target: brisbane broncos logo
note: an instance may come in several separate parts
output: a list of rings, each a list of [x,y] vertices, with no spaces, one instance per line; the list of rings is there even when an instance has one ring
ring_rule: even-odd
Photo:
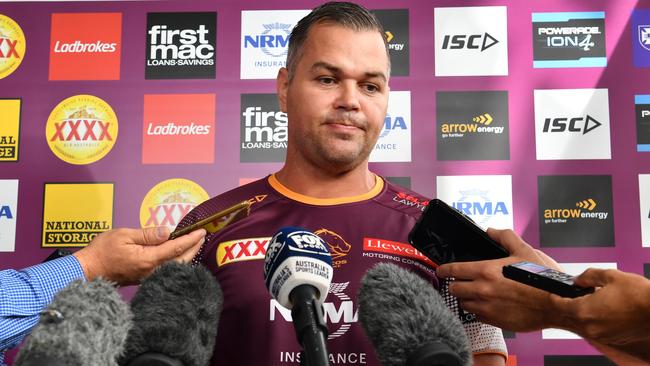
[[[351,249],[351,245],[344,240],[339,234],[330,230],[322,228],[314,232],[314,233],[323,239],[327,244],[329,248],[333,263],[334,268],[338,268],[347,263],[347,259],[341,259],[348,254]]]

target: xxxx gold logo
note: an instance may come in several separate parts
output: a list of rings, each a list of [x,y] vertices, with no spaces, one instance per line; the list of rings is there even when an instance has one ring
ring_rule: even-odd
[[[46,127],[46,136],[48,144],[53,153],[62,160],[75,165],[89,164],[98,161],[111,151],[116,141],[118,134],[118,123],[116,115],[111,106],[101,99],[91,95],[77,95],[64,100],[55,107],[49,116]]]
[[[5,161],[18,161],[18,151],[19,139],[20,123],[21,99],[0,99],[0,162]]]
[[[560,224],[567,223],[568,220],[583,219],[594,219],[603,220],[607,219],[609,212],[598,212],[593,210],[597,207],[597,202],[591,198],[586,199],[576,203],[576,208],[563,208],[545,209],[544,214],[545,224]]]
[[[194,182],[186,179],[175,178],[163,181],[152,188],[146,195],[142,202],[140,210],[140,223],[142,227],[146,227],[167,226],[172,232],[186,214],[190,212],[196,206],[209,198],[207,192],[200,186]]]
[[[4,15],[0,14],[0,79],[7,77],[17,69],[21,63],[25,55],[26,49],[26,42],[24,34],[22,30],[18,24],[10,18]]]
[[[334,268],[339,268],[349,262],[345,258],[351,250],[352,246],[338,234],[336,232],[323,228],[313,232],[317,235],[328,245],[329,249],[332,259],[332,263]]]
[[[113,183],[45,183],[44,199],[42,247],[76,247],[85,246],[97,235],[112,228],[113,218],[113,205],[114,187]]]

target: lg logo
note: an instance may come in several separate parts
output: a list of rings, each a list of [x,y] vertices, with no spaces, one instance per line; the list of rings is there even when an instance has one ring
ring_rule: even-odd
[[[582,132],[583,135],[593,130],[602,125],[602,124],[592,117],[588,115],[586,117],[564,118],[546,118],[544,124],[543,132],[563,132],[568,130],[570,132]]]
[[[482,35],[481,34],[469,35],[445,35],[443,42],[442,49],[479,49],[481,52],[497,44],[499,41],[488,33],[487,32]]]

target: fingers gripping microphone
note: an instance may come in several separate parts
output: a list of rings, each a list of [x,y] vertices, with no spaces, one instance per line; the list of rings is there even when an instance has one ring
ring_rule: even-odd
[[[128,306],[122,299],[112,284],[101,279],[90,282],[79,280],[73,282],[57,293],[48,307],[43,311],[39,322],[25,342],[18,354],[15,366],[60,366],[117,365],[116,361],[123,348],[127,333],[131,325],[131,313]]]
[[[295,227],[288,227],[280,230],[270,241],[265,258],[264,269],[264,279],[271,296],[283,306],[291,310],[292,318],[298,341],[303,346],[306,366],[320,366],[329,365],[326,345],[327,329],[324,318],[322,305],[327,295],[333,274],[332,261],[326,245],[320,237],[304,229]]]
[[[471,354],[468,340],[462,325],[446,306],[443,299],[432,285],[416,274],[390,263],[380,263],[367,271],[362,280],[358,296],[359,304],[359,319],[375,350],[379,359],[384,366],[467,366],[471,364]]]
[[[208,364],[212,354],[216,338],[219,317],[222,309],[223,301],[222,291],[213,275],[203,266],[195,266],[173,262],[169,262],[162,265],[143,281],[138,291],[132,299],[131,306],[134,315],[132,328],[128,335],[125,354],[120,360],[120,365],[139,366],[203,366]]]

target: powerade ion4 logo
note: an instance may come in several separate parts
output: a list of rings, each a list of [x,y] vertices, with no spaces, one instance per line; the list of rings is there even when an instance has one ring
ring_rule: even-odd
[[[142,227],[149,227],[166,226],[173,231],[182,218],[196,206],[209,198],[209,196],[203,188],[190,180],[177,178],[178,179],[170,179],[159,183],[148,191],[142,202],[140,210],[140,223]]]
[[[113,222],[113,207],[114,187],[113,183],[46,183],[44,189],[43,228],[42,247],[78,247],[87,245],[97,235],[112,228]]]
[[[0,79],[7,77],[17,69],[21,63],[25,55],[26,49],[26,41],[25,36],[20,26],[12,19],[4,15],[0,14]]]
[[[118,122],[115,113],[109,104],[97,97],[90,95],[76,95],[68,98],[59,103],[51,112],[46,125],[46,136],[48,145],[54,154],[63,161],[77,165],[88,164],[98,161],[110,152],[114,145],[118,136]]]
[[[145,79],[215,79],[216,51],[216,22],[217,14],[213,12],[202,12],[200,13],[151,13],[147,14],[146,57]]]

